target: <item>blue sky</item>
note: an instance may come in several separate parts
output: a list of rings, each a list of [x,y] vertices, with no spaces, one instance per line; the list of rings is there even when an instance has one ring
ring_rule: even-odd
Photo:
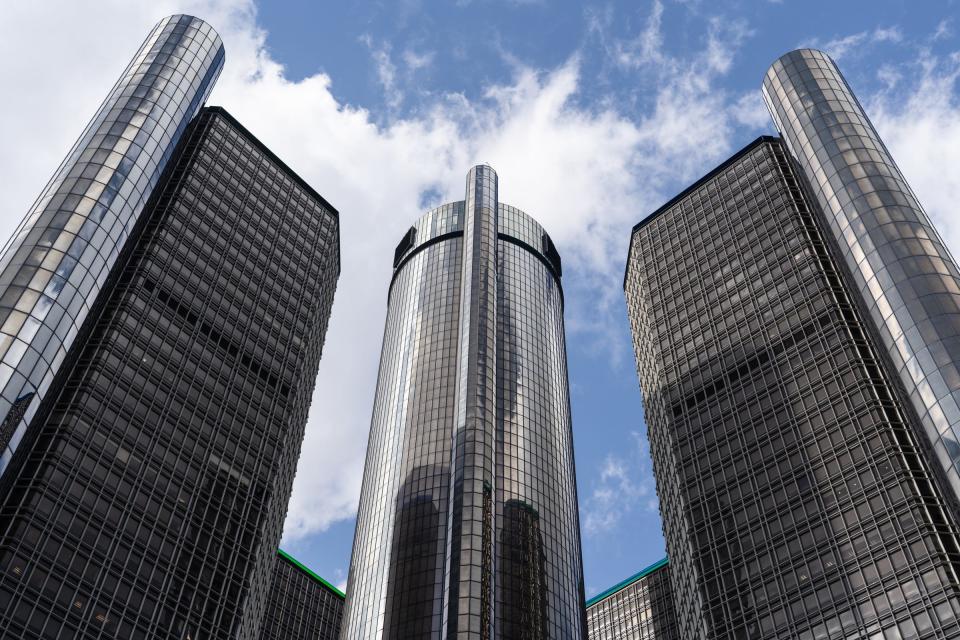
[[[0,85],[17,88],[0,108],[0,134],[8,145],[0,170],[13,178],[0,210],[0,236],[9,234],[153,22],[166,13],[185,11],[207,19],[225,38],[228,65],[210,102],[230,111],[342,211],[343,270],[285,534],[284,548],[333,582],[342,584],[346,578],[381,336],[392,247],[422,209],[462,196],[463,176],[472,164],[488,160],[500,174],[502,198],[543,221],[564,257],[568,347],[587,593],[593,595],[665,555],[630,338],[620,286],[630,226],[759,134],[773,132],[757,92],[765,69],[777,56],[799,46],[817,46],[833,54],[950,245],[959,248],[954,205],[960,198],[960,114],[957,78],[960,73],[960,23],[955,2],[728,2],[668,1],[560,3],[544,0],[433,2],[251,2],[247,0],[163,0],[144,6],[113,0],[81,8],[70,2],[20,3],[0,27],[0,59],[21,61],[0,66]],[[114,38],[96,38],[98,24],[111,28]]]

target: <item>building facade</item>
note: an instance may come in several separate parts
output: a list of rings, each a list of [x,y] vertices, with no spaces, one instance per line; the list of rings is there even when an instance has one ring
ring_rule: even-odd
[[[670,570],[666,558],[650,566],[586,602],[589,640],[681,640],[678,627],[670,582]]]
[[[276,562],[276,554],[339,270],[338,213],[221,108],[205,108],[193,121],[116,262],[60,370],[9,467],[9,485],[0,498],[0,638],[258,639]]]
[[[154,28],[0,254],[0,417],[0,480],[74,341],[81,326],[187,126],[203,104],[224,64],[224,48],[218,35],[209,25],[192,16],[176,15],[162,20]]]
[[[344,594],[281,549],[277,553],[270,592],[259,640],[339,640],[344,602]]]
[[[771,66],[763,82],[763,95],[774,121],[794,159],[798,163],[852,277],[855,288],[920,421],[934,459],[946,477],[947,493],[956,521],[960,523],[960,270],[834,62],[821,51],[802,49],[784,55]]]
[[[465,200],[444,205],[425,214],[407,232],[396,249],[382,354],[347,593],[343,638],[584,638],[582,569],[564,336],[560,257],[542,226],[520,210],[498,201],[497,176],[489,166],[477,166],[468,173]]]
[[[820,210],[782,139],[760,138],[633,228],[625,287],[666,540],[680,636],[686,640],[740,638],[960,638],[960,583],[957,573],[960,534],[949,515],[943,488],[894,371],[886,365],[884,349],[875,339]]]

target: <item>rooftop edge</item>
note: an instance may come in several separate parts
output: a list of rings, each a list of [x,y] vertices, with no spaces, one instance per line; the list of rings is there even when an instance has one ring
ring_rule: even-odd
[[[588,608],[613,595],[668,564],[668,558],[663,558],[630,577],[586,601],[585,606]]]
[[[294,171],[284,162],[268,147],[224,108],[220,106],[204,106],[203,110],[217,114],[225,118],[266,155],[273,161],[299,185],[323,204],[339,222],[339,211],[334,207],[298,174]]]
[[[779,136],[769,135],[761,135],[741,149],[703,176],[690,185],[653,212],[649,214],[634,225],[631,232],[622,288],[626,289],[626,285],[633,245],[633,236],[641,229],[667,210],[728,168],[737,161],[760,145],[775,142],[780,140]]]
[[[341,599],[345,599],[345,594],[337,588],[314,572],[288,553],[279,548],[277,552],[279,556],[303,572],[309,577],[329,590],[335,595]]]

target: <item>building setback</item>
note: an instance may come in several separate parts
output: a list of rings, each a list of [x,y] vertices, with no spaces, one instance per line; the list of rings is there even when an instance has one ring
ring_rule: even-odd
[[[218,35],[209,25],[192,16],[176,15],[163,19],[155,26],[0,254],[0,417],[0,479],[5,475],[12,457],[27,432],[40,403],[50,387],[95,300],[167,164],[182,133],[203,104],[224,64],[224,48]]]
[[[763,136],[637,225],[633,231],[624,282],[671,571],[680,636],[686,640],[724,638],[960,638],[960,598],[958,530],[950,518],[935,461],[928,457],[912,411],[855,297],[858,293],[837,254],[817,202],[807,197],[807,186],[782,140]]]
[[[111,637],[137,639],[253,639],[258,638],[339,269],[338,213],[221,108],[205,108],[183,136],[169,168],[126,244],[8,469],[0,499],[0,638]]]
[[[586,603],[589,640],[680,640],[670,580],[670,572],[667,560],[663,559],[591,599]]]
[[[344,594],[281,549],[276,556],[272,584],[259,640],[339,640],[344,602]]]
[[[497,175],[486,165],[469,170],[465,200],[446,204],[423,215],[405,235],[396,249],[381,361],[349,579],[343,638],[351,640],[381,638],[584,638],[582,571],[564,335],[560,258],[544,229],[524,212],[498,201]]]

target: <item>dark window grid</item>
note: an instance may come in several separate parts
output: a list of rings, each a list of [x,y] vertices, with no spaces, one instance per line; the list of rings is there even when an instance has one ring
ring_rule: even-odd
[[[296,292],[298,288],[302,289],[307,280],[307,276],[301,276],[299,281],[294,278],[304,266],[292,261],[289,269],[279,270],[272,261],[268,261],[265,254],[251,246],[249,251],[244,251],[243,261],[234,256],[239,256],[238,245],[243,246],[243,242],[237,240],[238,236],[234,234],[232,237],[234,241],[232,245],[224,245],[228,250],[224,252],[233,262],[233,266],[237,267],[249,265],[264,272],[267,277],[276,281],[285,282],[289,288]],[[292,295],[282,290],[273,291],[265,290],[260,295],[267,295],[276,296],[276,300],[281,303],[288,302]],[[210,239],[204,239],[204,243],[196,248],[204,249],[209,248]],[[241,219],[234,218],[231,222],[242,227],[245,226]],[[198,242],[200,238],[195,233],[192,238],[186,238]],[[211,206],[201,198],[200,203],[203,207]],[[188,248],[180,245],[181,252]],[[251,264],[250,260],[255,258],[256,262]],[[277,308],[286,308],[287,305],[281,306]],[[221,230],[228,231],[223,226]],[[233,247],[233,252],[229,251]],[[174,249],[179,247],[170,247]]]
[[[158,398],[171,398],[182,405],[188,396],[183,389],[179,389],[172,384],[178,376],[188,374],[193,367],[187,361],[188,357],[186,352],[163,345],[159,340],[179,335],[179,342],[183,342],[185,335],[168,325],[169,330],[165,334],[154,331],[142,331],[142,325],[130,329],[125,333],[119,333],[107,341],[95,343],[101,349],[115,349],[115,357],[121,357],[129,348],[134,355],[142,355],[143,361],[151,365],[159,365],[160,369],[152,366],[143,372],[158,389],[155,393]],[[252,409],[253,396],[249,385],[237,396],[232,396],[236,406],[224,406],[225,410],[231,413],[241,415]],[[167,403],[163,403],[164,410],[168,409]],[[190,346],[184,343],[185,349]]]
[[[797,443],[795,442],[787,453],[792,454],[801,449],[809,452],[809,447],[812,442],[802,443],[804,442]],[[888,459],[883,457],[879,458],[876,466],[870,468],[880,475],[886,475],[883,469],[879,468],[880,463],[888,462]],[[762,460],[758,461],[752,461],[752,455],[748,450],[742,454],[745,460],[749,455],[751,462],[755,463],[760,462],[762,466]],[[814,464],[820,461],[816,458],[811,458],[809,463]],[[771,440],[769,444],[776,444],[777,440]],[[760,443],[758,448],[766,446],[764,443]],[[719,466],[717,471],[722,471],[723,467]],[[858,446],[857,442],[849,446]],[[860,441],[859,446],[863,446],[863,441]],[[775,407],[773,414],[778,413]],[[865,434],[866,437],[871,434]],[[768,419],[773,416],[771,414]],[[759,449],[753,449],[754,451]]]
[[[178,240],[178,241],[170,243],[169,249],[178,253],[183,260],[188,260],[192,257],[188,246],[185,246],[183,242]],[[275,305],[279,309],[288,308],[292,305],[280,303],[289,302],[289,299],[276,299],[276,298],[269,301]],[[244,279],[238,272],[232,270],[231,274],[232,278],[238,284],[242,284]],[[263,314],[262,309],[259,314],[261,319],[273,321],[271,317]],[[206,242],[202,245],[198,245],[195,249],[205,250],[207,246]],[[303,289],[302,285],[298,288],[294,286],[294,290],[297,294]],[[320,265],[320,261],[314,261],[315,271]],[[221,228],[224,233],[230,230],[225,227]],[[249,308],[256,308],[256,304],[249,304]],[[228,257],[227,260],[235,260],[235,258]],[[246,254],[247,253],[241,254],[238,250],[237,256]],[[237,237],[235,231],[233,237]]]
[[[876,472],[873,467],[869,467],[875,474],[876,477],[881,477],[881,474]],[[805,471],[803,475],[807,475]],[[886,474],[889,475],[889,474],[890,473]]]
[[[247,351],[234,340],[215,328],[200,315],[182,304],[164,289],[157,286],[152,280],[145,279],[142,286],[149,293],[154,294],[158,301],[172,310],[182,321],[191,326],[209,342],[224,353],[246,366],[258,377],[262,379],[268,386],[277,390],[280,397],[285,397],[289,395],[289,386],[285,383],[281,383],[281,377],[255,361],[249,356]]]
[[[178,373],[178,376],[190,376],[192,373],[191,369],[197,366],[200,363],[190,363],[189,361],[184,363],[184,365]],[[118,378],[113,382],[116,384],[121,382],[122,378]],[[191,364],[194,366],[189,368]],[[222,364],[221,367],[222,370]]]
[[[183,288],[183,290],[186,290],[186,287],[187,283],[186,283],[179,285],[175,285],[175,289],[178,289]],[[229,308],[226,311],[225,315],[228,317],[231,315]]]

